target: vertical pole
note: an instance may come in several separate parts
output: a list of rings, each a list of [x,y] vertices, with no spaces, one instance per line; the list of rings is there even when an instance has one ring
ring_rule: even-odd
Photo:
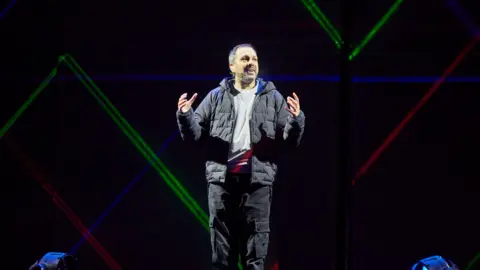
[[[351,163],[351,133],[350,129],[351,125],[351,110],[352,105],[351,84],[352,79],[350,55],[352,51],[351,32],[352,20],[354,8],[353,4],[353,0],[341,0],[341,36],[343,41],[340,54],[340,76],[338,102],[338,139],[337,188],[337,218],[336,227],[337,231],[336,252],[336,270],[347,270],[351,269],[350,260],[351,216],[351,200],[352,190],[351,180],[352,176]]]

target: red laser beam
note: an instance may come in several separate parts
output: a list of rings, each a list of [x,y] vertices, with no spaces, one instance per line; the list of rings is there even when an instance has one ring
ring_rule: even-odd
[[[407,124],[413,117],[426,103],[438,89],[446,79],[463,59],[467,54],[476,44],[480,39],[480,33],[477,36],[473,38],[450,65],[443,73],[441,77],[437,80],[429,90],[421,99],[418,103],[397,126],[387,137],[384,141],[363,165],[357,173],[352,181],[352,185],[355,185],[355,182],[366,173],[366,172],[382,153],[398,135]]]
[[[67,217],[77,230],[80,232],[82,236],[86,234],[86,239],[95,250],[112,270],[119,270],[123,269],[119,265],[108,252],[96,239],[93,235],[91,235],[78,217],[57,193],[48,182],[45,176],[21,148],[10,138],[8,145],[11,147],[14,153],[22,162],[25,167],[36,181],[40,183],[45,190],[52,198],[52,200],[59,209],[62,210]]]
[[[480,34],[478,34],[464,49],[444,72],[441,77],[433,85],[418,103],[386,138],[384,142],[376,150],[364,164],[357,173],[351,184],[355,186],[355,181],[365,174],[366,172],[382,153],[398,135],[413,117],[426,103],[438,89],[449,75],[450,75],[467,54],[476,44],[480,39]],[[53,202],[64,212],[72,223],[83,236],[87,232],[87,240],[97,252],[104,260],[111,269],[116,270],[120,270],[122,269],[100,243],[89,233],[87,229],[76,215],[53,189],[51,185],[47,183],[44,176],[34,165],[24,152],[22,152],[16,147],[15,152],[18,157],[23,160],[25,166],[30,171],[32,175],[52,197]],[[278,262],[276,262],[272,268],[272,270],[278,270]]]
[[[401,131],[406,125],[420,109],[431,97],[455,68],[467,54],[476,44],[480,39],[480,34],[478,34],[462,51],[444,72],[443,71],[442,77],[437,80],[429,90],[422,98],[419,102],[407,115],[399,124],[389,135],[382,144],[371,156],[360,169],[353,180],[351,185],[354,185],[356,180],[358,180],[368,169],[375,161],[386,148],[398,135]],[[276,262],[270,270],[278,270],[278,262]]]

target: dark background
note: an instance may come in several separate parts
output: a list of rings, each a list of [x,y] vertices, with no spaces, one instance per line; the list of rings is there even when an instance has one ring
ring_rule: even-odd
[[[6,123],[55,65],[59,55],[69,52],[94,80],[111,101],[154,150],[158,151],[177,129],[175,118],[176,103],[180,94],[198,92],[202,99],[220,80],[185,78],[169,81],[158,75],[214,75],[220,78],[228,75],[228,52],[235,44],[249,42],[257,48],[263,75],[277,76],[274,82],[285,97],[295,91],[299,96],[307,121],[304,143],[297,153],[285,153],[285,164],[275,187],[272,238],[267,266],[270,270],[277,261],[280,269],[333,269],[335,245],[336,166],[338,138],[337,127],[338,82],[288,79],[277,75],[339,75],[339,51],[300,1],[165,1],[86,1],[80,2],[60,1],[18,1],[0,21],[2,36],[1,77],[0,124]],[[480,249],[478,208],[480,192],[478,172],[480,95],[479,83],[445,82],[354,187],[353,269],[408,269],[419,259],[437,254],[453,259],[463,270]],[[0,141],[1,178],[6,190],[5,211],[15,209],[15,219],[3,221],[13,225],[15,232],[11,252],[16,254],[17,269],[24,269],[49,251],[69,251],[82,237],[38,181],[39,171],[44,175],[41,181],[48,182],[86,227],[93,225],[111,203],[147,164],[145,160],[79,81],[56,78]],[[210,256],[209,235],[152,168],[131,188],[92,234],[124,269],[209,269]],[[474,36],[452,11],[446,1],[405,1],[394,15],[352,62],[354,76],[440,76]],[[434,82],[380,82],[353,83],[352,124],[352,164],[358,169],[430,88]],[[176,137],[159,157],[185,186],[202,207],[207,210],[202,149],[192,149]],[[394,1],[362,0],[355,7],[353,39],[358,44]],[[479,76],[480,45],[476,45],[450,76]],[[86,241],[77,251],[83,269],[110,269]],[[340,2],[317,0],[317,4],[336,26],[340,27]],[[458,0],[476,24],[480,26],[478,1]],[[64,65],[59,70],[61,76],[73,76]],[[38,168],[36,173],[24,166],[28,160]],[[136,80],[132,75],[157,75]]]

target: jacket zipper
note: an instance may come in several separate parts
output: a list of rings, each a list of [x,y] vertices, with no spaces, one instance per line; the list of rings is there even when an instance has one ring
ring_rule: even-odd
[[[233,120],[231,130],[231,137],[229,147],[230,148],[232,147],[234,137],[234,133],[235,125],[237,118],[234,102],[233,97],[232,99],[231,94],[230,92],[226,90],[225,93],[226,94],[227,94],[230,101],[233,114]],[[227,155],[227,169],[225,170],[224,181],[222,182],[225,182],[227,173],[228,173],[228,152]],[[231,149],[229,149],[230,152]]]
[[[251,113],[249,123],[250,134],[250,138],[251,150],[250,148],[251,154],[250,158],[251,174],[252,179],[253,177],[254,168],[253,159],[253,127],[253,115],[260,93],[259,94],[259,95],[256,94],[253,101]]]

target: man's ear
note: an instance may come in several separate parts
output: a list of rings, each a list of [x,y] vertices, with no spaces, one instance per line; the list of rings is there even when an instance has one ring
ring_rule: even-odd
[[[234,73],[234,69],[233,64],[229,64],[230,71],[233,73]]]

